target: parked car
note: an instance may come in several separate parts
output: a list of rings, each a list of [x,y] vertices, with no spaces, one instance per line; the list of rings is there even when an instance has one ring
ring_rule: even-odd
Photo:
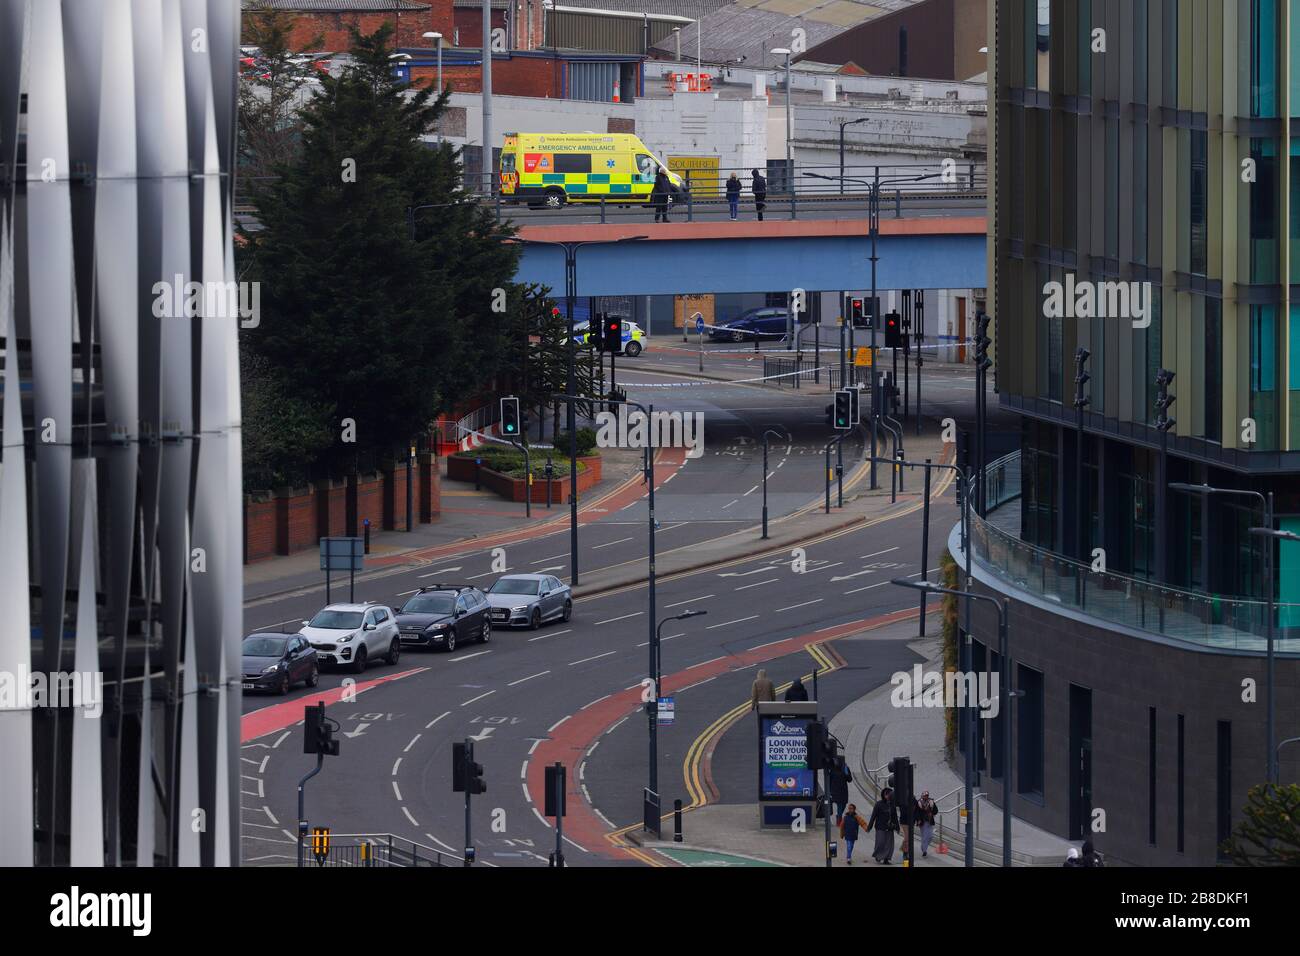
[[[484,593],[478,587],[439,584],[423,588],[411,595],[403,606],[394,610],[402,644],[410,647],[439,648],[451,652],[458,645],[473,641],[486,642],[490,641],[492,624],[489,615],[489,603]]]
[[[632,321],[624,320],[622,325],[623,333],[622,337],[623,353],[630,357],[635,357],[643,351],[645,334],[638,324]],[[574,331],[574,338],[577,346],[587,346],[590,340],[591,332],[589,322],[585,321],[575,322]]]
[[[489,588],[486,597],[491,606],[491,618],[494,623],[510,627],[530,627],[535,630],[548,620],[569,621],[573,605],[570,587],[553,576],[544,574],[513,574],[501,577]]]
[[[300,632],[317,652],[320,661],[327,665],[347,666],[355,673],[363,673],[371,658],[382,658],[389,664],[396,665],[399,659],[401,643],[396,622],[390,608],[371,602],[329,605],[321,610],[309,621],[304,621]]]
[[[247,691],[264,690],[287,694],[294,685],[301,682],[308,687],[318,686],[319,666],[317,653],[306,638],[299,634],[255,633],[245,637],[242,643],[242,688]]]
[[[780,341],[786,339],[787,333],[788,310],[782,306],[749,310],[735,319],[707,328],[706,333],[712,341],[753,342],[756,336],[763,341]]]

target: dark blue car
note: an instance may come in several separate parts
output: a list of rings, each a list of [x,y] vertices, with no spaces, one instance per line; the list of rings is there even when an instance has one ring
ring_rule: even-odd
[[[779,342],[787,337],[788,310],[783,307],[769,307],[749,310],[733,320],[708,328],[707,333],[711,340],[753,343],[757,336],[761,342]]]
[[[294,685],[301,682],[308,687],[318,686],[319,668],[316,652],[304,636],[276,633],[254,633],[245,638],[242,645],[242,688],[247,691],[264,690],[287,694]]]

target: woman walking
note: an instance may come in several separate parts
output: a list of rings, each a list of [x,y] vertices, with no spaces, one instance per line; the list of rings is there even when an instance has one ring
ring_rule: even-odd
[[[893,789],[886,787],[881,793],[881,797],[874,806],[867,828],[868,831],[875,830],[875,842],[873,850],[873,857],[877,863],[886,864],[890,863],[894,847],[894,835],[900,827],[897,810],[893,800]]]

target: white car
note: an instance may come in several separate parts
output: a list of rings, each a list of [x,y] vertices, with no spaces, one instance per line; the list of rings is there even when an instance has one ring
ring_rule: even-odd
[[[332,604],[322,609],[309,621],[304,621],[299,633],[315,648],[320,664],[347,666],[355,673],[362,673],[371,659],[382,658],[389,664],[397,665],[400,654],[400,640],[398,627],[391,608],[368,602],[353,604]]]

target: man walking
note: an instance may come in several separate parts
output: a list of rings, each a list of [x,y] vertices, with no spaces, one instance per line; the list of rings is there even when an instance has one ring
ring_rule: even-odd
[[[760,701],[768,702],[775,701],[775,687],[773,683],[768,677],[765,669],[760,669],[757,673],[751,688],[751,710],[756,710]]]
[[[921,827],[921,841],[922,857],[928,856],[928,848],[932,839],[938,812],[937,806],[931,798],[928,791],[923,791],[917,807],[915,822]]]
[[[867,831],[875,830],[875,842],[873,850],[873,857],[879,864],[889,864],[894,850],[894,835],[899,829],[897,809],[893,800],[893,789],[886,787],[881,791],[881,797],[875,805],[867,825]]]
[[[758,221],[763,221],[766,204],[767,188],[767,181],[756,168],[752,170],[752,185],[751,187],[754,198]]]

